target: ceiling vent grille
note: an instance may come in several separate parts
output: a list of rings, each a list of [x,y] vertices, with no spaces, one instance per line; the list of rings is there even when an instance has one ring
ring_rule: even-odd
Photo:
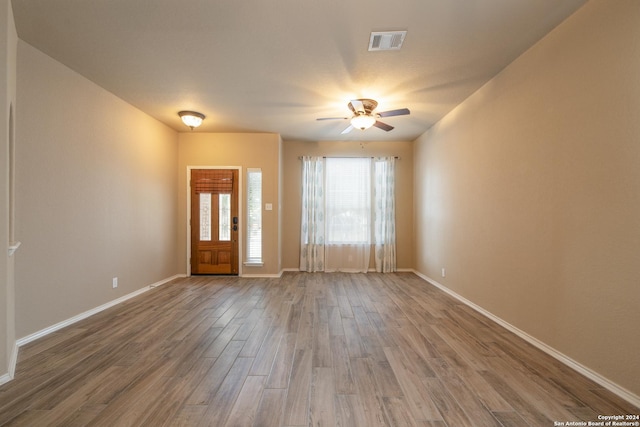
[[[402,46],[402,45],[408,31],[394,31],[392,32],[372,32],[370,38],[368,51],[372,51],[399,50]]]

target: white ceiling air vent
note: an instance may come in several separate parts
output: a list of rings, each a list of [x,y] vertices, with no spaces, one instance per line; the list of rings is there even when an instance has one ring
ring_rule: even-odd
[[[400,49],[406,36],[407,31],[391,31],[387,32],[372,32],[370,38],[368,51],[400,50]]]

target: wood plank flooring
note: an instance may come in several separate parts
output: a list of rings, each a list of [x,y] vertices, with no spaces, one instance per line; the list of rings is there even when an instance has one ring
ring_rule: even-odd
[[[0,387],[0,425],[31,426],[350,426],[554,426],[554,421],[597,421],[597,414],[639,414],[639,410],[410,273],[382,274],[327,274],[285,273],[281,279],[222,277],[194,277],[176,280],[20,348],[16,379]]]

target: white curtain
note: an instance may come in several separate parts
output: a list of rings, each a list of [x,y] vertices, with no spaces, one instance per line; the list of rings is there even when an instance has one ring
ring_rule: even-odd
[[[396,271],[396,242],[395,219],[395,159],[392,157],[374,159],[374,172],[375,176],[374,191],[374,222],[375,266],[377,272],[392,272]]]
[[[367,272],[370,260],[371,242],[371,158],[327,158],[325,175],[326,213],[326,222],[325,271],[362,272]]]
[[[309,157],[305,156],[302,160],[303,165],[302,178],[302,206],[301,231],[300,270],[310,272],[325,271],[325,215],[324,208],[325,204],[324,197],[324,159],[319,157]]]

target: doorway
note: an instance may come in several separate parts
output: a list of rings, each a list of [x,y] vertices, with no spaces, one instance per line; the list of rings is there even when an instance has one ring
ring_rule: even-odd
[[[239,256],[238,237],[239,225],[238,192],[239,186],[237,169],[191,169],[190,178],[190,214],[191,218],[190,229],[191,253],[190,262],[191,274],[216,274],[237,275],[239,271]]]

